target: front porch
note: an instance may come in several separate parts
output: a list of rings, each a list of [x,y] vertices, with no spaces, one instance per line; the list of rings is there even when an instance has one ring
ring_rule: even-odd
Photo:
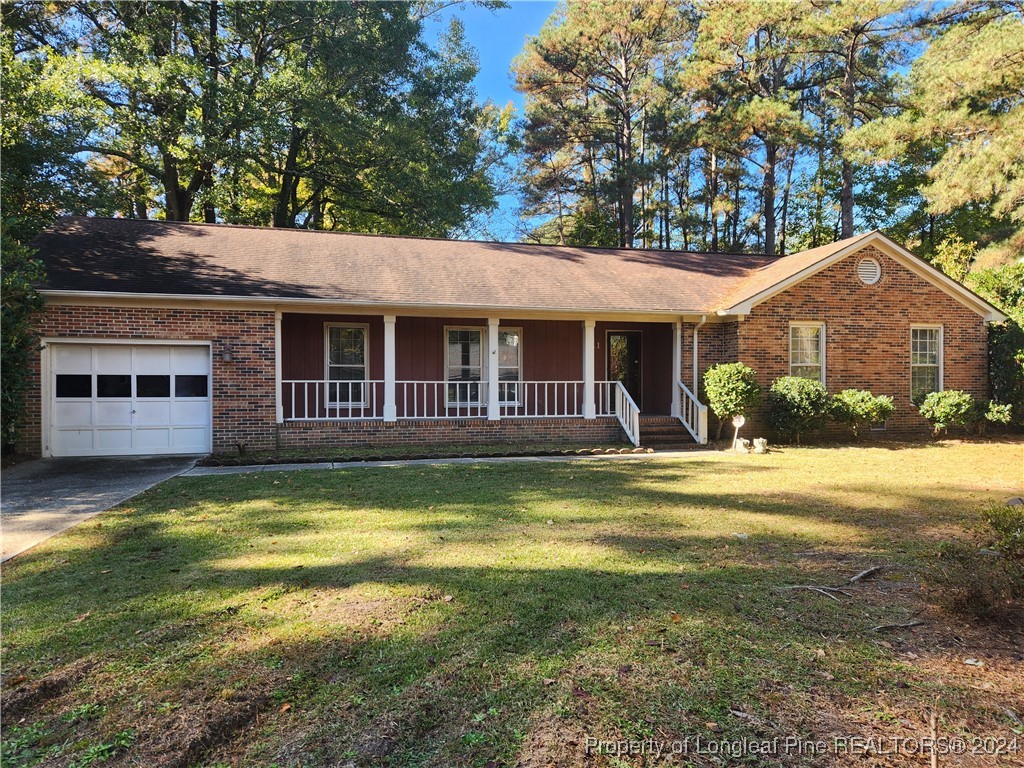
[[[699,445],[707,441],[707,411],[681,379],[682,321],[667,322],[333,314],[290,312],[277,314],[275,340],[277,433],[294,444],[375,442],[513,442],[531,440],[626,439],[634,445],[641,445],[641,414],[673,417]]]

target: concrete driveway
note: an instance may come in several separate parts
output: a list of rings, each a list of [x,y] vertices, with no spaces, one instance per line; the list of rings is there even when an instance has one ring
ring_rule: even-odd
[[[198,456],[161,456],[157,457],[52,458],[22,463],[0,473],[0,536],[2,540],[2,560],[6,560],[69,528],[193,467]]]

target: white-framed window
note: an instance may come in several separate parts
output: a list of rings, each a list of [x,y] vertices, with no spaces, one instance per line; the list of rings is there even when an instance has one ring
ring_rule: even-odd
[[[479,327],[445,327],[445,376],[447,405],[453,407],[481,404],[481,384],[484,380],[485,373],[483,352],[486,329]]]
[[[911,401],[918,404],[927,394],[943,390],[943,329],[941,325],[919,326],[911,326],[910,332],[911,352],[910,370],[911,376]]]
[[[519,405],[521,401],[519,383],[522,379],[522,328],[499,328],[498,336],[499,396],[499,403],[503,405]]]
[[[366,406],[366,390],[368,351],[368,326],[364,324],[325,323],[325,371],[327,383],[327,404],[331,406]]]
[[[789,349],[790,375],[818,380],[825,385],[825,324],[814,322],[792,322],[790,326]]]

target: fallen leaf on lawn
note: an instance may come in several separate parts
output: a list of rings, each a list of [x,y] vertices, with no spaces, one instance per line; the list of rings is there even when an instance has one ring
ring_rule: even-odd
[[[91,615],[91,612],[84,612],[86,613],[80,614],[73,619],[72,623],[79,623],[83,621]]]
[[[283,713],[289,711],[292,707],[291,703],[285,703],[280,707],[279,711]]]
[[[708,729],[714,733],[718,734],[722,733],[724,729],[715,722],[706,722],[705,724]]]
[[[100,571],[100,574],[108,574],[112,572],[112,569],[105,569]]]
[[[542,682],[545,687],[549,687],[554,684],[556,683],[556,679],[552,678],[543,678]]]
[[[816,652],[816,656],[820,658],[824,658],[826,655],[826,653],[824,649],[817,649]]]
[[[983,667],[985,662],[973,658],[969,658],[964,660],[964,664],[979,667]]]
[[[443,601],[447,603],[453,602],[454,598],[452,595],[446,595],[443,597]]]
[[[674,612],[672,615],[672,620],[673,622],[677,622],[681,621],[681,617],[679,613]]]

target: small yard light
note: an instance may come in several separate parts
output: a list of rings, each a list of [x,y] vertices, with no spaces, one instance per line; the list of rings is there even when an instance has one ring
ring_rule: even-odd
[[[233,349],[230,345],[226,344],[222,347],[220,357],[223,362],[231,362],[233,359]]]
[[[742,415],[737,415],[732,418],[732,424],[734,427],[734,438],[732,446],[734,450],[739,450],[738,443],[738,434],[739,430],[745,423],[745,417]]]

